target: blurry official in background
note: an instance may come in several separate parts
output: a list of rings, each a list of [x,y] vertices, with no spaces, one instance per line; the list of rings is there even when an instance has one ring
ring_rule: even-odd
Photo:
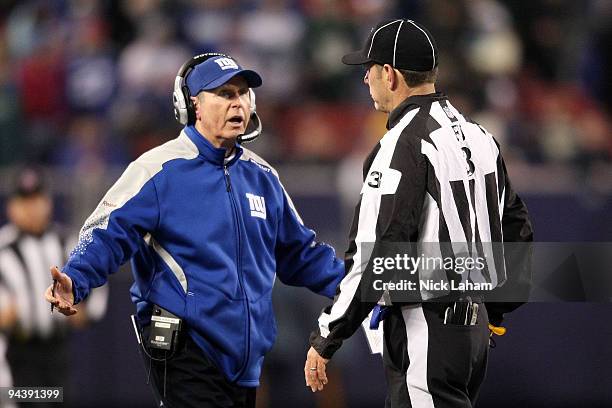
[[[5,387],[11,387],[13,384],[10,368],[5,357],[7,345],[6,333],[13,325],[15,321],[15,307],[11,303],[11,297],[0,273],[0,388]],[[5,402],[2,408],[15,408],[14,404]],[[0,405],[3,403],[0,397]]]
[[[18,174],[7,207],[8,224],[0,228],[0,289],[1,293],[0,328],[8,337],[7,359],[10,366],[14,386],[66,386],[69,360],[65,347],[69,326],[81,327],[90,319],[95,320],[101,318],[106,309],[107,289],[102,287],[83,308],[82,316],[67,320],[51,313],[49,304],[45,301],[42,295],[49,284],[48,265],[60,265],[67,259],[67,250],[74,242],[59,225],[51,223],[53,208],[52,198],[45,187],[41,173],[33,169],[25,169]]]
[[[346,64],[365,67],[364,83],[368,86],[376,110],[388,113],[387,132],[365,160],[363,171],[364,182],[351,229],[350,244],[345,257],[346,272],[333,305],[321,314],[317,331],[313,332],[304,370],[307,385],[314,391],[322,390],[327,381],[324,366],[344,341],[354,333],[368,314],[374,310],[369,328],[374,328],[384,319],[382,349],[387,385],[386,407],[444,408],[473,407],[486,372],[489,338],[488,323],[499,326],[504,316],[522,303],[483,304],[489,294],[452,290],[434,296],[420,288],[416,291],[415,300],[399,301],[380,299],[384,306],[363,298],[368,264],[380,255],[386,258],[395,255],[384,248],[390,243],[432,243],[442,251],[472,244],[476,247],[496,242],[530,242],[534,238],[526,206],[512,188],[498,144],[490,133],[457,110],[445,95],[435,90],[438,67],[437,49],[433,38],[427,29],[411,20],[396,19],[382,22],[372,29],[363,50],[346,55],[341,60]],[[506,273],[503,256],[489,264],[485,272],[473,269],[464,276],[461,271],[442,275],[446,281],[465,278],[468,283],[485,282],[497,290],[521,273],[513,263]],[[431,276],[424,268],[415,267],[421,282]],[[528,280],[514,284],[518,288],[529,284]],[[454,243],[452,247],[440,243]]]

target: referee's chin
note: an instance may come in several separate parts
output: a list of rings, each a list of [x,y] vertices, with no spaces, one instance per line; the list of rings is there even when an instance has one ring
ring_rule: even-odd
[[[374,104],[374,108],[378,111],[386,113],[389,113],[389,110],[384,107],[378,102],[374,100],[373,99]]]

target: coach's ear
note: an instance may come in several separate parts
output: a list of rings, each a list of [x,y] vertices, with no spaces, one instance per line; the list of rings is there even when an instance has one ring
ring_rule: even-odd
[[[200,120],[201,119],[201,115],[199,110],[200,102],[198,97],[196,96],[190,96],[194,109],[196,118],[196,120]]]

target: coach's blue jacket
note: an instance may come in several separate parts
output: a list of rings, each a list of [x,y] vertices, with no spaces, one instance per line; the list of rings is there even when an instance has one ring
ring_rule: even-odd
[[[139,320],[145,324],[149,322],[152,304],[157,304],[184,319],[194,340],[229,379],[243,386],[257,386],[264,356],[275,340],[276,328],[271,299],[271,293],[276,273],[285,284],[305,287],[331,298],[344,273],[343,262],[337,259],[331,246],[315,243],[315,233],[303,225],[276,173],[266,162],[247,149],[237,146],[236,153],[229,161],[224,158],[225,149],[216,149],[193,127],[187,126],[177,138],[149,151],[130,164],[122,176],[107,193],[81,230],[79,242],[63,270],[73,280],[75,304],[85,298],[92,288],[105,284],[109,274],[115,272],[121,264],[131,259],[135,282],[130,292],[137,306]]]

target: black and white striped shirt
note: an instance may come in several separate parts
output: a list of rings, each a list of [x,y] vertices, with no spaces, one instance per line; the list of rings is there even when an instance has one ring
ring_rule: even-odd
[[[1,294],[4,299],[2,303],[10,302],[16,306],[17,322],[14,332],[19,338],[26,339],[32,338],[39,339],[47,339],[61,334],[67,321],[60,313],[50,314],[50,304],[44,299],[44,293],[51,282],[50,267],[56,265],[64,265],[70,250],[74,245],[77,239],[69,239],[60,228],[54,226],[39,236],[25,234],[12,224],[8,224],[0,229],[0,281],[2,285]],[[105,288],[100,294],[98,299],[94,301],[92,305],[87,304],[87,312],[90,317],[99,317],[105,313],[107,293]]]
[[[457,111],[442,93],[409,97],[390,113],[387,132],[366,159],[363,170],[364,181],[351,229],[349,247],[345,255],[346,275],[340,284],[333,306],[325,310],[319,318],[319,330],[311,335],[311,344],[323,357],[328,358],[340,347],[342,341],[352,335],[374,306],[376,302],[363,302],[360,286],[363,274],[381,242],[446,243],[498,242],[507,241],[532,241],[532,231],[526,207],[512,189],[498,145],[486,130]],[[500,264],[496,259],[483,276],[471,275],[471,279],[490,282],[496,286],[504,283],[506,276],[503,259]],[[505,304],[491,314],[502,313],[517,306]]]

